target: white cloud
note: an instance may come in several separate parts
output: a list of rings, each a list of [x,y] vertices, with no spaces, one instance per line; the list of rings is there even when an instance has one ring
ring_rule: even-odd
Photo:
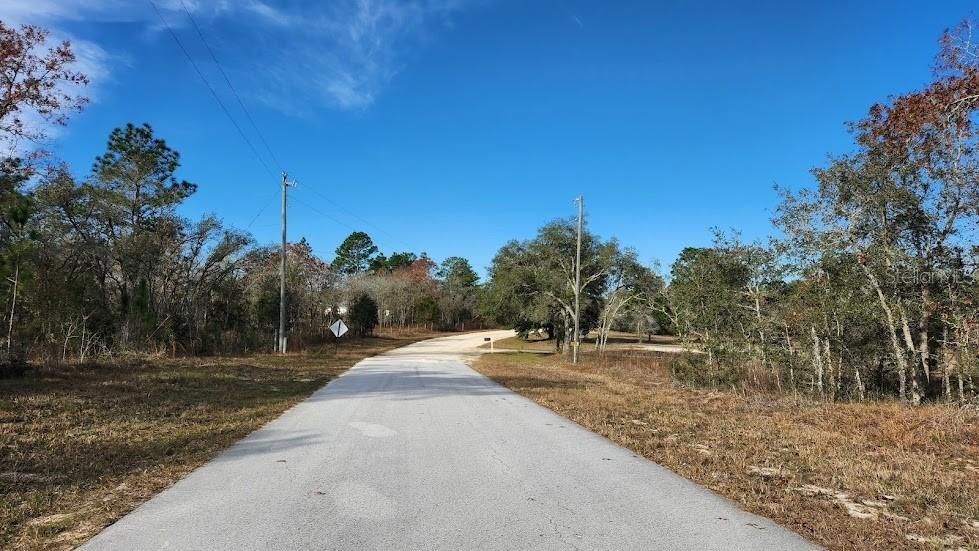
[[[282,26],[289,26],[296,22],[294,18],[263,2],[257,0],[248,3],[246,6],[248,10],[272,23]]]
[[[189,27],[184,8],[193,13],[242,94],[290,114],[325,105],[341,109],[362,109],[371,106],[409,58],[410,53],[456,12],[474,0],[282,0],[274,4],[269,0],[154,0],[168,21],[196,53],[202,51]],[[27,2],[0,0],[0,18],[8,22],[41,24],[72,39],[79,54],[80,67],[88,71],[96,84],[109,75],[107,61],[113,58],[91,40],[81,40],[57,29],[75,21],[127,21],[143,25],[152,32],[162,28],[156,13],[148,3],[125,0],[31,0]],[[154,40],[170,40],[168,36],[154,32]],[[210,27],[220,22],[220,30]]]
[[[262,12],[266,18],[280,27],[264,43],[253,61],[263,68],[262,78],[274,78],[274,85],[265,85],[264,93],[274,88],[286,92],[282,94],[261,94],[263,101],[285,111],[295,111],[298,104],[326,104],[342,109],[362,109],[372,105],[392,78],[401,70],[415,47],[421,44],[452,15],[470,2],[454,0],[340,0],[329,3],[318,3],[313,7],[293,7],[291,11],[281,10],[266,14],[252,6],[251,11]]]

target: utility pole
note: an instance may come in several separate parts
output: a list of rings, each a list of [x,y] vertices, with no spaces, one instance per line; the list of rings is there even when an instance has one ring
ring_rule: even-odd
[[[281,190],[281,226],[282,230],[281,241],[280,276],[280,305],[279,314],[278,351],[285,355],[287,348],[286,325],[286,266],[287,244],[287,190],[288,186],[287,173],[284,171],[282,175]]]
[[[577,239],[575,269],[575,298],[574,307],[575,311],[574,328],[573,357],[573,364],[577,363],[578,354],[580,343],[580,305],[581,283],[581,247],[583,224],[583,196],[579,196],[576,200],[578,207]]]

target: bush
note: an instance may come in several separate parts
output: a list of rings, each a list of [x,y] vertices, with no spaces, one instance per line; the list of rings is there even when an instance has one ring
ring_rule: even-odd
[[[370,336],[375,328],[378,324],[378,308],[376,302],[366,294],[362,294],[354,300],[349,309],[348,313],[350,329],[356,335],[363,337]]]
[[[15,378],[23,377],[29,366],[22,355],[12,354],[5,352],[0,352],[0,379]]]

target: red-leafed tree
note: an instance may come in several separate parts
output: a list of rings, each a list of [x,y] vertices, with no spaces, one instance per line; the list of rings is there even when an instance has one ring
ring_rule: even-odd
[[[888,260],[893,267],[899,258],[906,259],[915,274],[952,273],[974,243],[979,205],[979,141],[976,136],[979,113],[979,48],[974,40],[972,21],[964,21],[943,33],[934,70],[934,81],[923,89],[896,97],[888,106],[875,105],[867,118],[858,125],[861,141],[868,147],[880,151],[892,181],[897,183],[894,196],[902,214],[889,229],[896,247],[890,247]],[[942,376],[946,395],[951,393],[949,377],[957,370],[954,349],[967,340],[956,294],[959,285],[938,285],[929,280],[901,290],[909,295],[896,302],[894,310],[897,331],[910,358],[909,373],[913,392],[917,377],[923,377],[924,392],[934,387],[938,375]]]
[[[965,21],[943,33],[931,83],[926,86],[872,106],[867,117],[852,125],[858,147],[854,153],[834,159],[828,167],[813,170],[820,187],[813,193],[787,194],[777,221],[810,272],[823,269],[843,253],[865,277],[867,296],[873,300],[900,396],[912,403],[942,395],[950,400],[956,385],[961,400],[974,367],[979,338],[974,329],[975,309],[974,279],[979,223],[979,49],[972,36],[972,23]],[[832,370],[831,356],[838,353],[837,369],[848,363],[859,380],[860,363],[874,363],[854,358],[856,346],[844,346],[845,325],[839,322],[819,328],[815,323],[808,328],[813,345],[812,360],[817,389],[823,365]],[[858,305],[826,302],[823,320],[864,315],[842,311]]]
[[[67,41],[47,47],[49,33],[42,28],[26,25],[13,29],[0,21],[0,278],[11,283],[7,322],[6,353],[11,352],[18,301],[22,261],[31,245],[24,228],[31,212],[31,202],[21,188],[34,171],[31,163],[10,156],[20,152],[22,141],[40,142],[46,135],[46,127],[65,125],[69,114],[82,108],[88,100],[72,91],[88,83],[88,77],[72,69],[77,58]],[[38,152],[31,152],[32,157],[40,156]]]
[[[78,88],[85,86],[89,83],[88,76],[74,69],[77,58],[69,42],[65,41],[49,45],[50,34],[47,30],[31,25],[23,25],[18,28],[10,27],[0,21],[0,141],[11,148],[24,139],[34,142],[42,141],[46,136],[45,126],[64,126],[70,114],[80,110],[88,102],[87,98],[76,93]]]

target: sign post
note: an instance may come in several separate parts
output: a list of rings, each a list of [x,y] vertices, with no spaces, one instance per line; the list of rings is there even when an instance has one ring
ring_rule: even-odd
[[[489,337],[484,337],[484,341],[485,341],[490,343],[490,347],[491,353],[495,353],[494,341]]]
[[[342,319],[337,319],[334,323],[330,325],[330,331],[334,334],[335,338],[335,356],[338,350],[338,345],[339,339],[349,331],[348,327],[345,324]]]

